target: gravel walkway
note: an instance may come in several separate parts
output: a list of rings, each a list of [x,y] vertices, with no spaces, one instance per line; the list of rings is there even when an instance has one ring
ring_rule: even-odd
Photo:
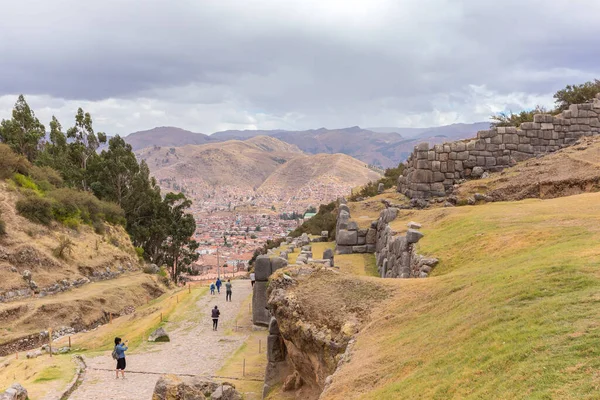
[[[224,362],[247,339],[245,334],[222,335],[224,331],[232,325],[242,303],[251,293],[251,283],[246,280],[232,281],[233,287],[232,302],[225,302],[225,292],[223,287],[220,295],[205,295],[196,303],[197,309],[203,316],[200,324],[191,327],[185,324],[176,330],[169,329],[169,322],[165,327],[171,338],[171,343],[151,343],[138,349],[139,353],[127,354],[126,380],[116,380],[114,371],[115,363],[108,353],[102,356],[85,359],[88,367],[83,383],[69,398],[73,400],[150,400],[156,382],[161,374],[168,373],[174,374],[207,376],[214,375]],[[217,304],[221,312],[218,332],[212,331],[212,322],[209,312]]]

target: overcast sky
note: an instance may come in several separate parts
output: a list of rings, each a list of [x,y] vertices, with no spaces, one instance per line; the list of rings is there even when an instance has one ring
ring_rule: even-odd
[[[91,112],[96,130],[115,135],[168,125],[204,133],[227,129],[301,129],[354,126],[427,126],[487,120],[491,113],[510,109],[516,111],[540,104],[552,106],[552,93],[570,83],[580,83],[600,76],[600,1],[566,0],[175,0],[167,1],[149,0],[0,0],[0,118],[7,118],[18,94],[23,93],[45,125],[54,113],[65,127],[71,125],[77,106]]]

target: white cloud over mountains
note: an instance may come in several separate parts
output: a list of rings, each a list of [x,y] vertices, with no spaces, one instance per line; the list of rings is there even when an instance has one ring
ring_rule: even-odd
[[[161,125],[172,125],[207,134],[221,129],[299,129],[352,126],[424,126],[485,120],[493,112],[552,104],[552,93],[569,83],[579,83],[600,76],[600,54],[598,50],[600,2],[552,1],[425,0],[421,1],[395,0],[264,0],[190,1],[68,0],[11,2],[0,0],[3,17],[0,32],[0,117],[8,117],[17,95],[22,92],[45,124],[54,113],[64,125],[70,125],[78,106],[93,114],[96,129],[112,134],[124,134]]]

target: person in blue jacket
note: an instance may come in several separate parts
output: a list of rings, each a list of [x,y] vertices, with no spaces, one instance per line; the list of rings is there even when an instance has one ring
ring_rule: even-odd
[[[215,294],[215,283],[213,282],[211,282],[210,287],[210,294],[213,295]]]
[[[114,341],[115,343],[115,351],[117,356],[116,377],[117,380],[119,376],[119,371],[121,371],[122,378],[125,379],[125,372],[126,366],[125,351],[129,350],[126,345],[127,341],[123,342],[121,338],[116,337]]]
[[[220,287],[222,286],[222,282],[221,282],[220,278],[217,278],[216,285],[217,291],[220,295]]]

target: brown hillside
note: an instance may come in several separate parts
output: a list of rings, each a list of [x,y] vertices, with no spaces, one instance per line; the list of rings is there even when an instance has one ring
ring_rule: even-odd
[[[343,154],[318,154],[309,156],[305,155],[298,156],[278,168],[259,188],[259,192],[271,194],[281,197],[294,193],[309,192],[320,187],[324,190],[331,190],[335,188],[342,188],[340,192],[349,192],[352,188],[380,178],[380,174],[366,167],[364,162]]]
[[[200,145],[190,145],[174,148],[155,147],[142,150],[138,155],[147,162],[154,176],[159,180],[174,180],[180,185],[193,186],[199,189],[226,185],[249,189],[260,186],[280,165],[301,153],[297,147],[270,137],[256,137],[246,141],[239,141],[235,140],[219,143]]]
[[[539,198],[546,199],[572,195],[600,190],[600,137],[584,137],[574,145],[542,157],[529,159],[499,173],[490,174],[489,178],[469,181],[461,185],[456,192],[459,199],[466,199],[477,193],[487,194],[497,201],[513,201],[528,198]]]
[[[137,258],[129,238],[123,228],[106,225],[105,235],[97,235],[90,226],[83,225],[76,231],[57,224],[47,227],[33,223],[17,214],[15,208],[17,193],[10,190],[7,183],[0,183],[0,214],[6,225],[6,235],[0,237],[0,301],[7,301],[22,297],[28,297],[35,291],[36,295],[57,293],[63,289],[81,285],[89,280],[99,280],[117,276],[123,271],[137,268]],[[64,259],[57,258],[53,253],[62,237],[68,237],[74,244],[71,254]],[[29,270],[37,288],[32,291],[32,286],[22,275],[25,270]]]

